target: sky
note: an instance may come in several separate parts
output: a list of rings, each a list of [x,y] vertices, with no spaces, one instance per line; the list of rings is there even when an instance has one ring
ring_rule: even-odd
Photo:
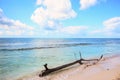
[[[120,38],[120,0],[0,0],[0,36],[1,38],[8,37],[26,37],[45,38]]]

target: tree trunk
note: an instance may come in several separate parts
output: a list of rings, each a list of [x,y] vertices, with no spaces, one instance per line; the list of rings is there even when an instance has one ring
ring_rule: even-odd
[[[51,73],[59,70],[70,66],[75,64],[78,63],[81,65],[84,64],[82,61],[98,61],[102,59],[103,55],[100,55],[102,56],[98,59],[90,59],[88,60],[82,59],[82,56],[81,59],[67,64],[60,66],[59,66],[55,68],[49,69],[47,66],[47,64],[44,65],[45,69],[41,74],[39,74],[40,77],[45,76]]]

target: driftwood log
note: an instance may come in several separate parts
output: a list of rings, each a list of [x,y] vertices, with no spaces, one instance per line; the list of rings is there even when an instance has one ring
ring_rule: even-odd
[[[45,76],[51,73],[59,70],[70,66],[75,64],[78,63],[81,65],[84,64],[84,61],[97,61],[97,62],[101,60],[103,56],[102,54],[99,59],[91,59],[87,60],[82,58],[81,53],[80,54],[80,59],[70,63],[60,66],[59,66],[55,68],[49,69],[47,66],[47,64],[44,65],[45,69],[46,70],[43,70],[41,74],[38,75],[41,77]]]

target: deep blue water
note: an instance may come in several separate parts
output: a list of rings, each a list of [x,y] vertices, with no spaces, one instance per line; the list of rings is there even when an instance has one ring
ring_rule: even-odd
[[[35,72],[43,69],[43,65],[46,63],[50,64],[47,66],[52,67],[71,62],[77,59],[79,59],[79,52],[81,52],[83,57],[86,58],[93,57],[97,57],[101,55],[102,54],[106,55],[107,54],[119,54],[120,52],[120,39],[118,38],[81,38],[83,39],[79,38],[59,39],[44,39],[26,38],[1,38],[0,41],[0,80],[12,80],[15,78],[21,77],[21,76]]]

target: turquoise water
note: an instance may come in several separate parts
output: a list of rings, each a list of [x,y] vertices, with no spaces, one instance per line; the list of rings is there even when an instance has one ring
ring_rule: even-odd
[[[0,80],[12,80],[25,75],[30,74],[34,72],[39,71],[44,69],[43,65],[46,63],[48,63],[48,67],[56,67],[56,66],[71,62],[76,60],[79,59],[79,52],[81,52],[83,57],[85,58],[96,57],[100,56],[102,54],[106,55],[107,54],[119,54],[120,52],[120,39],[104,39],[96,38],[98,39],[93,38],[85,39],[41,39],[23,38],[1,38],[0,41]]]

